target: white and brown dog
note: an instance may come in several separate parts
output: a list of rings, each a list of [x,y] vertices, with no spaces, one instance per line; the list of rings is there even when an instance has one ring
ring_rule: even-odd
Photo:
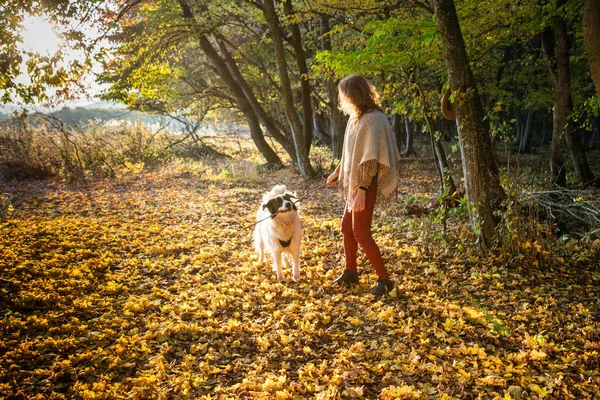
[[[256,224],[254,232],[255,247],[259,257],[259,263],[264,262],[265,252],[270,253],[273,261],[273,268],[279,281],[283,280],[283,273],[284,253],[292,258],[292,269],[293,279],[298,280],[300,273],[300,251],[302,235],[300,221],[296,205],[292,199],[296,198],[295,194],[287,190],[284,185],[275,185],[271,191],[264,194],[262,202],[257,212],[257,221],[261,221]]]

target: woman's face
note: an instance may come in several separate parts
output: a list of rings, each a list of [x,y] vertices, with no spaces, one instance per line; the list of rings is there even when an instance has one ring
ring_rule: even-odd
[[[345,114],[349,116],[353,116],[356,115],[356,109],[354,106],[341,90],[339,92],[339,107],[341,111]]]

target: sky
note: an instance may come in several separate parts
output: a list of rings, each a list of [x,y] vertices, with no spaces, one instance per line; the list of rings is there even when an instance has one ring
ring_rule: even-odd
[[[24,19],[22,36],[23,38],[23,42],[22,46],[23,50],[38,52],[41,54],[52,54],[58,51],[61,40],[58,36],[52,25],[40,17],[29,16]]]
[[[34,16],[26,16],[23,22],[23,30],[22,34],[23,42],[20,47],[24,52],[28,51],[37,52],[43,55],[51,55],[56,53],[60,47],[65,45],[54,27],[42,17]],[[90,76],[86,83],[90,90],[91,99],[82,99],[59,105],[77,106],[88,104],[99,100],[95,97],[103,88],[94,82],[94,78]],[[64,49],[66,56],[66,64],[82,55],[74,50]],[[23,64],[21,76],[18,78],[18,82],[26,84],[31,81],[27,74],[25,64]],[[89,28],[84,28],[87,35],[97,35],[97,32]],[[97,71],[98,66],[94,67]]]

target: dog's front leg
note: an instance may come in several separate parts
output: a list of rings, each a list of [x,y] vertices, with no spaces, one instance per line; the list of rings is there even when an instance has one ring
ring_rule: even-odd
[[[273,265],[273,269],[276,274],[278,282],[283,280],[282,255],[282,252],[280,251],[276,251],[272,253]]]
[[[265,250],[264,247],[264,243],[261,242],[257,244],[256,248],[258,255],[258,261],[261,265],[264,261]]]
[[[292,266],[293,278],[294,280],[298,280],[300,276],[300,253],[299,249],[295,251],[292,257]]]

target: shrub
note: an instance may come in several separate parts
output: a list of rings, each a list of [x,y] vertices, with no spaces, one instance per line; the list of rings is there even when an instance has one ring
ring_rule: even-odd
[[[84,131],[67,129],[60,121],[45,118],[36,120],[36,127],[29,125],[30,118],[22,117],[13,119],[0,128],[0,177],[7,179],[42,179],[52,176],[59,176],[71,180],[80,180],[90,176],[111,177],[122,171],[140,172],[142,170],[165,164],[177,159],[201,160],[207,157],[214,158],[225,157],[201,141],[194,141],[176,134],[166,133],[159,134],[151,131],[140,125],[103,126],[99,124],[92,124]]]

